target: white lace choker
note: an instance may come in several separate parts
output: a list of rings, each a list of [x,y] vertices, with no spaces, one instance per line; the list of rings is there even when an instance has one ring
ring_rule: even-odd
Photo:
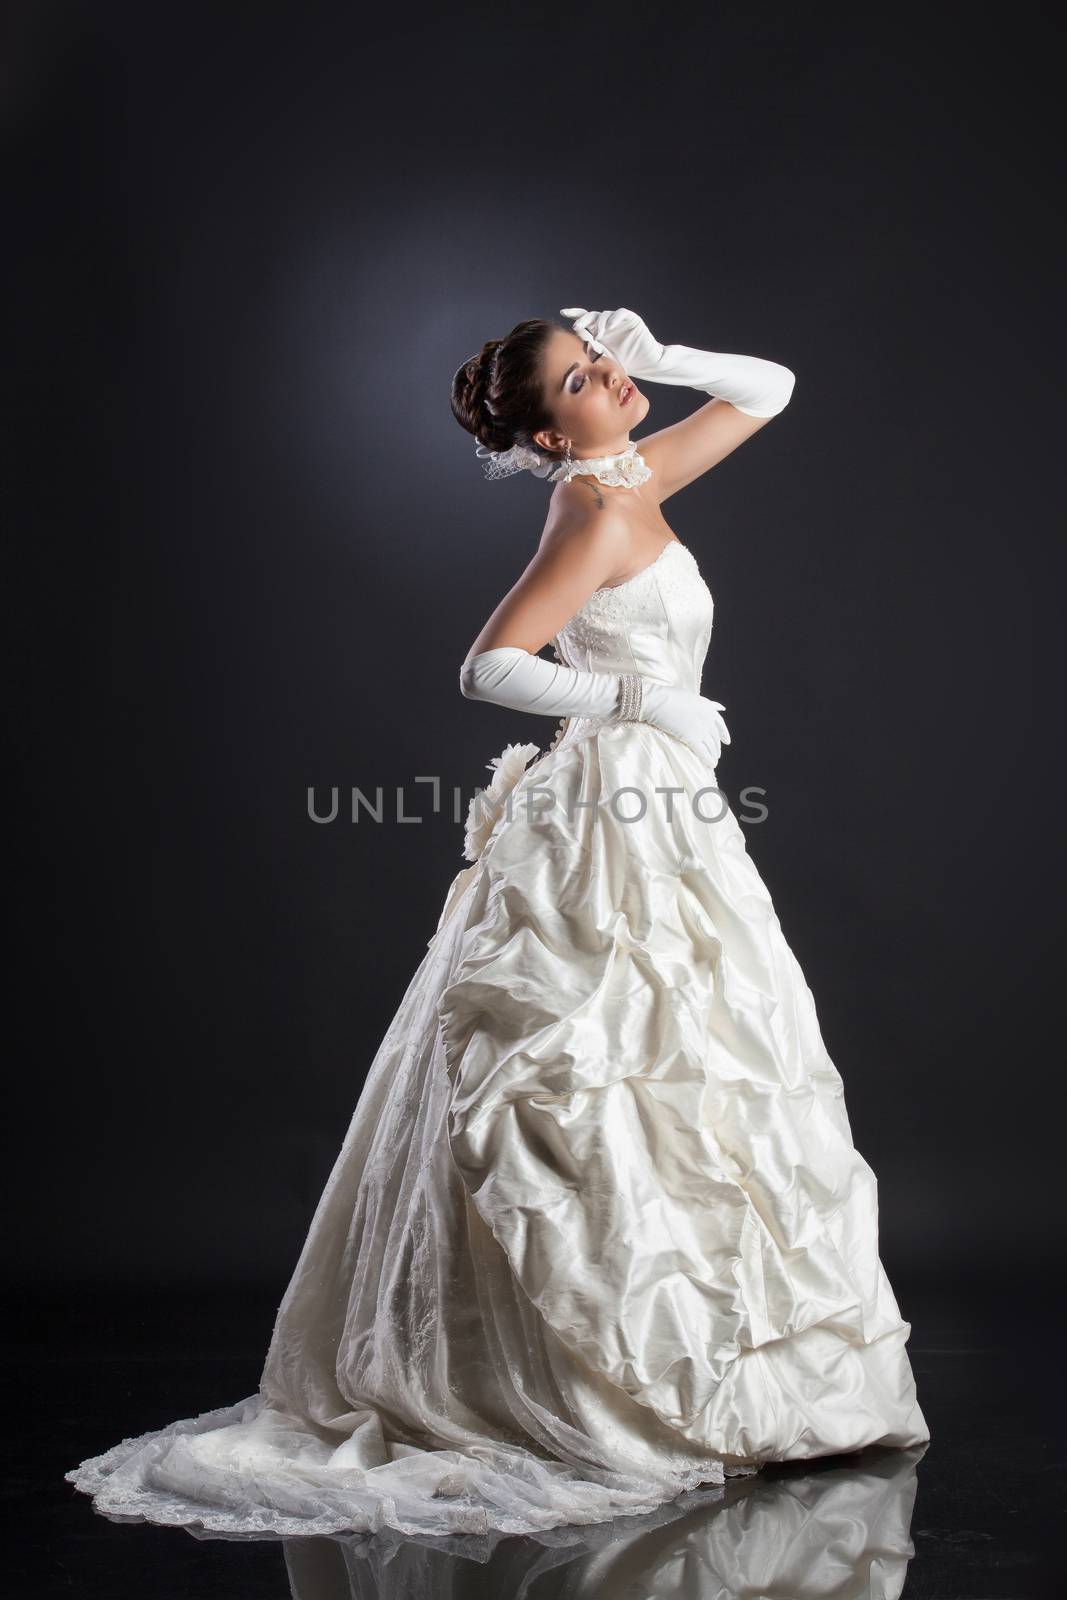
[[[637,449],[636,444],[631,441],[623,451],[617,454],[587,459],[573,459],[565,462],[548,475],[551,482],[569,481],[576,476],[593,475],[604,485],[632,488],[646,481],[651,475],[651,470]]]
[[[553,482],[568,481],[577,476],[591,475],[607,486],[632,488],[646,481],[653,474],[632,440],[622,452],[595,458],[580,459],[574,458],[560,462],[557,457],[542,456],[534,450],[518,444],[503,452],[493,452],[479,445],[475,452],[483,462],[487,479],[492,480],[509,476],[521,470],[529,470],[534,475]]]

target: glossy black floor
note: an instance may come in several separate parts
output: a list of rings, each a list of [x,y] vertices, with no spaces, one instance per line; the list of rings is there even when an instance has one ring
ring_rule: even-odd
[[[1062,1405],[1063,1324],[1028,1276],[1024,1285],[964,1281],[896,1289],[913,1330],[909,1348],[932,1438],[923,1452],[880,1451],[767,1468],[756,1477],[685,1498],[649,1518],[624,1518],[589,1529],[558,1530],[556,1538],[431,1541],[361,1535],[313,1539],[230,1539],[107,1519],[63,1479],[64,1471],[121,1439],[254,1393],[275,1310],[271,1297],[237,1294],[16,1295],[9,1304],[4,1481],[10,1528],[9,1593],[25,1596],[183,1597],[295,1597],[299,1600],[475,1600],[728,1600],[882,1600],[899,1595],[945,1600],[1014,1600],[1067,1595],[1067,1563],[1059,1555],[1067,1496]]]

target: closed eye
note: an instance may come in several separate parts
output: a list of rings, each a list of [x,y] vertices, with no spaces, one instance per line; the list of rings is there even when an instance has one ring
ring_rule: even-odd
[[[579,376],[579,382],[570,384],[570,392],[576,394],[580,392],[581,388],[586,380],[586,376],[583,374]],[[595,362],[601,358],[602,352],[597,351],[593,351],[589,359]]]

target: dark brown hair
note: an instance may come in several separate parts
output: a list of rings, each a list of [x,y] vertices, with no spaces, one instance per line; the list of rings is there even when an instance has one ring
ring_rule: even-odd
[[[458,369],[452,381],[451,408],[458,422],[485,448],[503,452],[516,443],[541,450],[532,444],[532,433],[555,425],[543,399],[543,353],[549,338],[559,325],[549,320],[536,318],[520,322],[504,338],[490,340]]]

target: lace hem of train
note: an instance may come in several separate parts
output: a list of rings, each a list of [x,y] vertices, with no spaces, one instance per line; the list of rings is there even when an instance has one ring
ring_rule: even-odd
[[[714,1480],[706,1464],[667,1479],[566,1465],[517,1449],[486,1443],[470,1451],[397,1446],[398,1458],[367,1469],[327,1465],[334,1448],[300,1430],[298,1419],[271,1411],[261,1394],[126,1440],[64,1474],[65,1479],[92,1498],[95,1510],[111,1519],[187,1527],[194,1524],[209,1533],[289,1536],[393,1530],[406,1535],[467,1533],[535,1535],[539,1532],[647,1514],[693,1490],[722,1495],[725,1477],[752,1475],[757,1467],[720,1467]],[[280,1425],[271,1435],[257,1426],[268,1413]]]

